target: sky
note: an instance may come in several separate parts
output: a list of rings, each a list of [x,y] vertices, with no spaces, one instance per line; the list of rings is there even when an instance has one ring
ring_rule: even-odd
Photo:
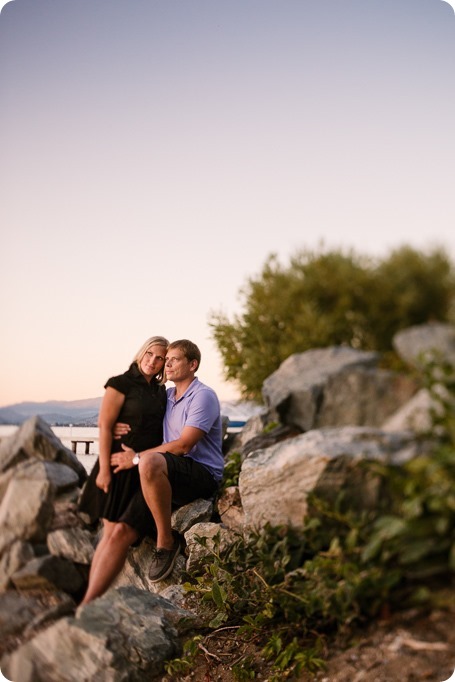
[[[272,252],[285,264],[299,250],[347,249],[381,258],[404,243],[422,251],[442,246],[455,261],[455,11],[445,0],[23,0],[0,3],[0,248],[1,260],[0,407],[24,401],[75,400],[100,396],[107,378],[126,370],[139,347],[151,335],[193,339],[203,352],[199,378],[215,389],[222,401],[239,397],[237,387],[224,381],[222,363],[208,322],[212,313],[223,312],[230,318],[243,312],[242,288],[259,273]]]

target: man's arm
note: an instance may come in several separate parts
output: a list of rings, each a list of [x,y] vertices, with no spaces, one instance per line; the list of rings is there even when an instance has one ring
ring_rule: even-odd
[[[145,457],[151,453],[158,452],[169,452],[177,456],[187,454],[205,434],[204,431],[195,427],[185,426],[179,438],[173,441],[168,442],[156,447],[141,451],[141,457]],[[122,443],[123,452],[115,453],[111,455],[111,464],[116,467],[114,473],[134,466],[132,462],[134,455],[134,451]]]
[[[164,450],[176,455],[186,455],[197,443],[205,435],[204,431],[198,428],[190,426],[185,426],[182,430],[181,434],[179,438],[146,451],[142,454],[149,452],[162,452]]]

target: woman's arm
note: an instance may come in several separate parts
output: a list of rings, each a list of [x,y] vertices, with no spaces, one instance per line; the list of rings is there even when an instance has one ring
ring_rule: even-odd
[[[107,386],[100,410],[98,423],[99,427],[99,472],[96,481],[96,485],[107,494],[109,489],[112,475],[110,463],[111,450],[112,446],[112,430],[125,400],[125,395],[111,387]]]

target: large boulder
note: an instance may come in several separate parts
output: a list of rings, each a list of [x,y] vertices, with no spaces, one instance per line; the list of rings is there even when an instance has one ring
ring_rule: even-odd
[[[46,422],[38,416],[34,416],[25,421],[12,435],[0,441],[0,472],[4,472],[20,463],[29,459],[35,459],[58,462],[72,468],[78,475],[80,485],[86,480],[87,474],[83,466],[72,452],[65,447]]]
[[[244,515],[245,527],[261,528],[267,523],[274,525],[288,525],[298,528],[302,528],[308,511],[308,497],[310,493],[316,493],[333,500],[342,489],[349,495],[353,505],[371,507],[377,503],[378,486],[376,480],[368,477],[359,463],[365,460],[375,460],[390,464],[402,463],[417,455],[420,447],[411,433],[399,433],[364,427],[346,427],[340,428],[313,430],[264,450],[252,452],[243,463],[239,478],[239,488]]]
[[[393,345],[398,355],[406,362],[413,367],[420,369],[427,360],[435,358],[441,358],[455,367],[455,326],[444,323],[429,323],[429,324],[410,327],[400,331],[393,337]]]
[[[2,659],[0,667],[6,677],[17,682],[79,682],[83,680],[99,680],[107,682],[143,682],[154,678],[162,672],[164,661],[177,656],[181,651],[180,636],[192,628],[191,615],[160,596],[131,587],[111,591],[88,605],[78,609],[75,616],[63,618]]]
[[[305,431],[326,426],[378,426],[417,390],[417,385],[408,377],[377,368],[379,357],[378,353],[359,351],[344,346],[311,350],[290,356],[263,384],[263,397],[268,407],[277,411],[283,423]]]

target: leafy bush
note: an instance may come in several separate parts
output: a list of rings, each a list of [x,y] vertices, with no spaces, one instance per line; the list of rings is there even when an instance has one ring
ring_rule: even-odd
[[[333,251],[302,251],[294,256],[287,267],[280,265],[275,255],[270,256],[258,277],[249,279],[242,290],[243,312],[230,319],[224,312],[212,312],[209,321],[213,338],[223,359],[225,379],[235,381],[245,398],[260,401],[263,382],[290,355],[310,349],[344,344],[354,348],[393,354],[392,341],[394,334],[401,329],[433,320],[447,321],[453,313],[455,287],[453,266],[443,251],[437,250],[425,255],[409,247],[401,247],[380,262],[351,252]]]

